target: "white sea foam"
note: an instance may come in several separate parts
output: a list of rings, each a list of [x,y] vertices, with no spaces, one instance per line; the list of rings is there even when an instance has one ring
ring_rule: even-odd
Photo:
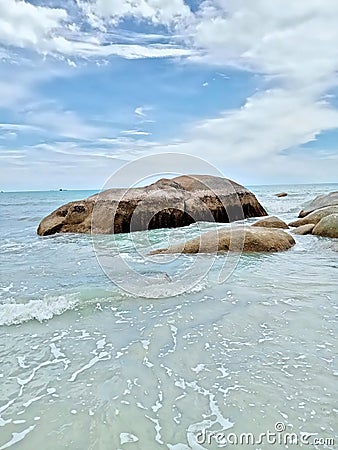
[[[4,292],[10,292],[10,291],[13,287],[13,283],[8,284],[10,285],[4,287],[0,287],[0,290]]]
[[[47,296],[40,300],[32,300],[26,303],[8,303],[0,305],[0,326],[18,324],[32,320],[37,320],[40,322],[51,319],[56,315],[60,315],[66,311],[74,308],[77,303],[76,296],[75,294],[71,295],[57,296],[53,297]]]
[[[138,441],[139,440],[138,437],[130,433],[120,433],[120,439],[121,445],[124,445],[126,443],[133,443]]]
[[[35,425],[33,425],[29,427],[21,432],[18,433],[13,431],[11,440],[7,442],[7,443],[0,447],[0,450],[3,450],[10,447],[19,442],[23,440],[26,436],[28,434],[37,426]]]

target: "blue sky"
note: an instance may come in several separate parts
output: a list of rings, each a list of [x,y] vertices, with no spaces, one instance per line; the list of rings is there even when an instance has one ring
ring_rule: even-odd
[[[338,155],[338,103],[337,99],[338,47],[338,3],[333,0],[298,2],[291,0],[205,0],[79,0],[75,1],[49,0],[0,0],[0,190],[58,189],[100,189],[111,174],[125,163],[150,154],[182,153],[206,159],[226,176],[247,185],[337,181]]]

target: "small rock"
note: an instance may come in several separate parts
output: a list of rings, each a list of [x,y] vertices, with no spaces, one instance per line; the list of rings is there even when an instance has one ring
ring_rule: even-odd
[[[293,234],[300,235],[304,235],[311,234],[313,229],[314,229],[315,225],[316,224],[307,224],[300,226],[294,230],[293,229]]]
[[[313,230],[312,234],[320,236],[334,238],[338,238],[338,212],[337,214],[333,214],[323,217],[318,223]]]
[[[282,193],[278,193],[274,194],[275,196],[279,198],[285,197],[289,194],[285,192],[280,192]]]
[[[254,227],[277,228],[289,229],[287,228],[289,228],[287,224],[276,216],[272,216],[259,220],[253,224],[251,225]]]

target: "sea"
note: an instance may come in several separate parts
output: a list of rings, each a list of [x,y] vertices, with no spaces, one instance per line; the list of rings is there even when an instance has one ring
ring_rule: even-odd
[[[194,224],[185,228],[96,237],[88,235],[62,234],[40,238],[35,232],[41,219],[62,204],[92,195],[92,191],[51,191],[46,192],[1,192],[0,198],[0,449],[49,450],[175,450],[232,448],[265,449],[302,447],[324,449],[338,448],[338,321],[337,240],[310,236],[295,236],[296,245],[288,251],[274,254],[243,254],[230,261],[223,277],[218,276],[226,260],[224,255],[199,255],[198,264],[194,264],[196,255],[176,255],[174,260],[147,259],[147,251],[213,228],[216,224]],[[268,212],[288,222],[295,219],[304,204],[318,195],[338,190],[338,184],[251,186],[252,190]],[[105,258],[116,258],[109,271],[105,270]],[[274,193],[287,191],[288,197],[276,198]],[[142,281],[135,283],[141,273]]]

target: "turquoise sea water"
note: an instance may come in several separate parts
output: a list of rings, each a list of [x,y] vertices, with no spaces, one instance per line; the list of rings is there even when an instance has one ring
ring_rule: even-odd
[[[242,255],[230,276],[220,285],[216,276],[224,257],[217,257],[207,277],[197,282],[189,292],[174,296],[169,293],[157,299],[133,296],[118,288],[103,272],[97,259],[91,236],[67,234],[41,238],[35,234],[40,219],[62,204],[89,196],[94,192],[48,192],[0,193],[1,220],[0,243],[0,449],[122,449],[218,449],[223,445],[213,438],[202,444],[198,432],[251,433],[258,435],[268,430],[275,431],[275,424],[281,422],[290,433],[315,433],[311,438],[338,438],[337,386],[338,382],[337,327],[338,298],[337,279],[338,255],[336,241],[312,236],[299,236],[295,247],[288,252],[269,255]],[[295,218],[304,203],[319,194],[338,190],[338,185],[255,186],[251,188],[268,211],[287,221]],[[133,246],[128,235],[118,235],[117,248],[129,265],[144,273],[167,274],[172,277],[193,260],[194,256],[181,256],[183,263],[171,262],[159,270],[156,262],[144,262]],[[154,230],[149,234],[140,231],[133,236],[141,249],[162,247],[169,235],[169,230]],[[200,232],[195,224],[185,229],[170,230],[170,238],[179,241],[184,235],[195,236]],[[116,279],[126,286],[133,281],[120,267],[116,266]],[[287,448],[284,444],[261,443],[247,447],[256,449]],[[335,448],[332,443],[323,441],[310,448]],[[197,269],[203,270],[211,257],[204,255]],[[288,197],[277,199],[273,193],[287,191]],[[111,250],[110,236],[101,243]],[[214,224],[201,224],[202,229],[214,228]],[[154,283],[150,288],[156,295],[156,275]]]

